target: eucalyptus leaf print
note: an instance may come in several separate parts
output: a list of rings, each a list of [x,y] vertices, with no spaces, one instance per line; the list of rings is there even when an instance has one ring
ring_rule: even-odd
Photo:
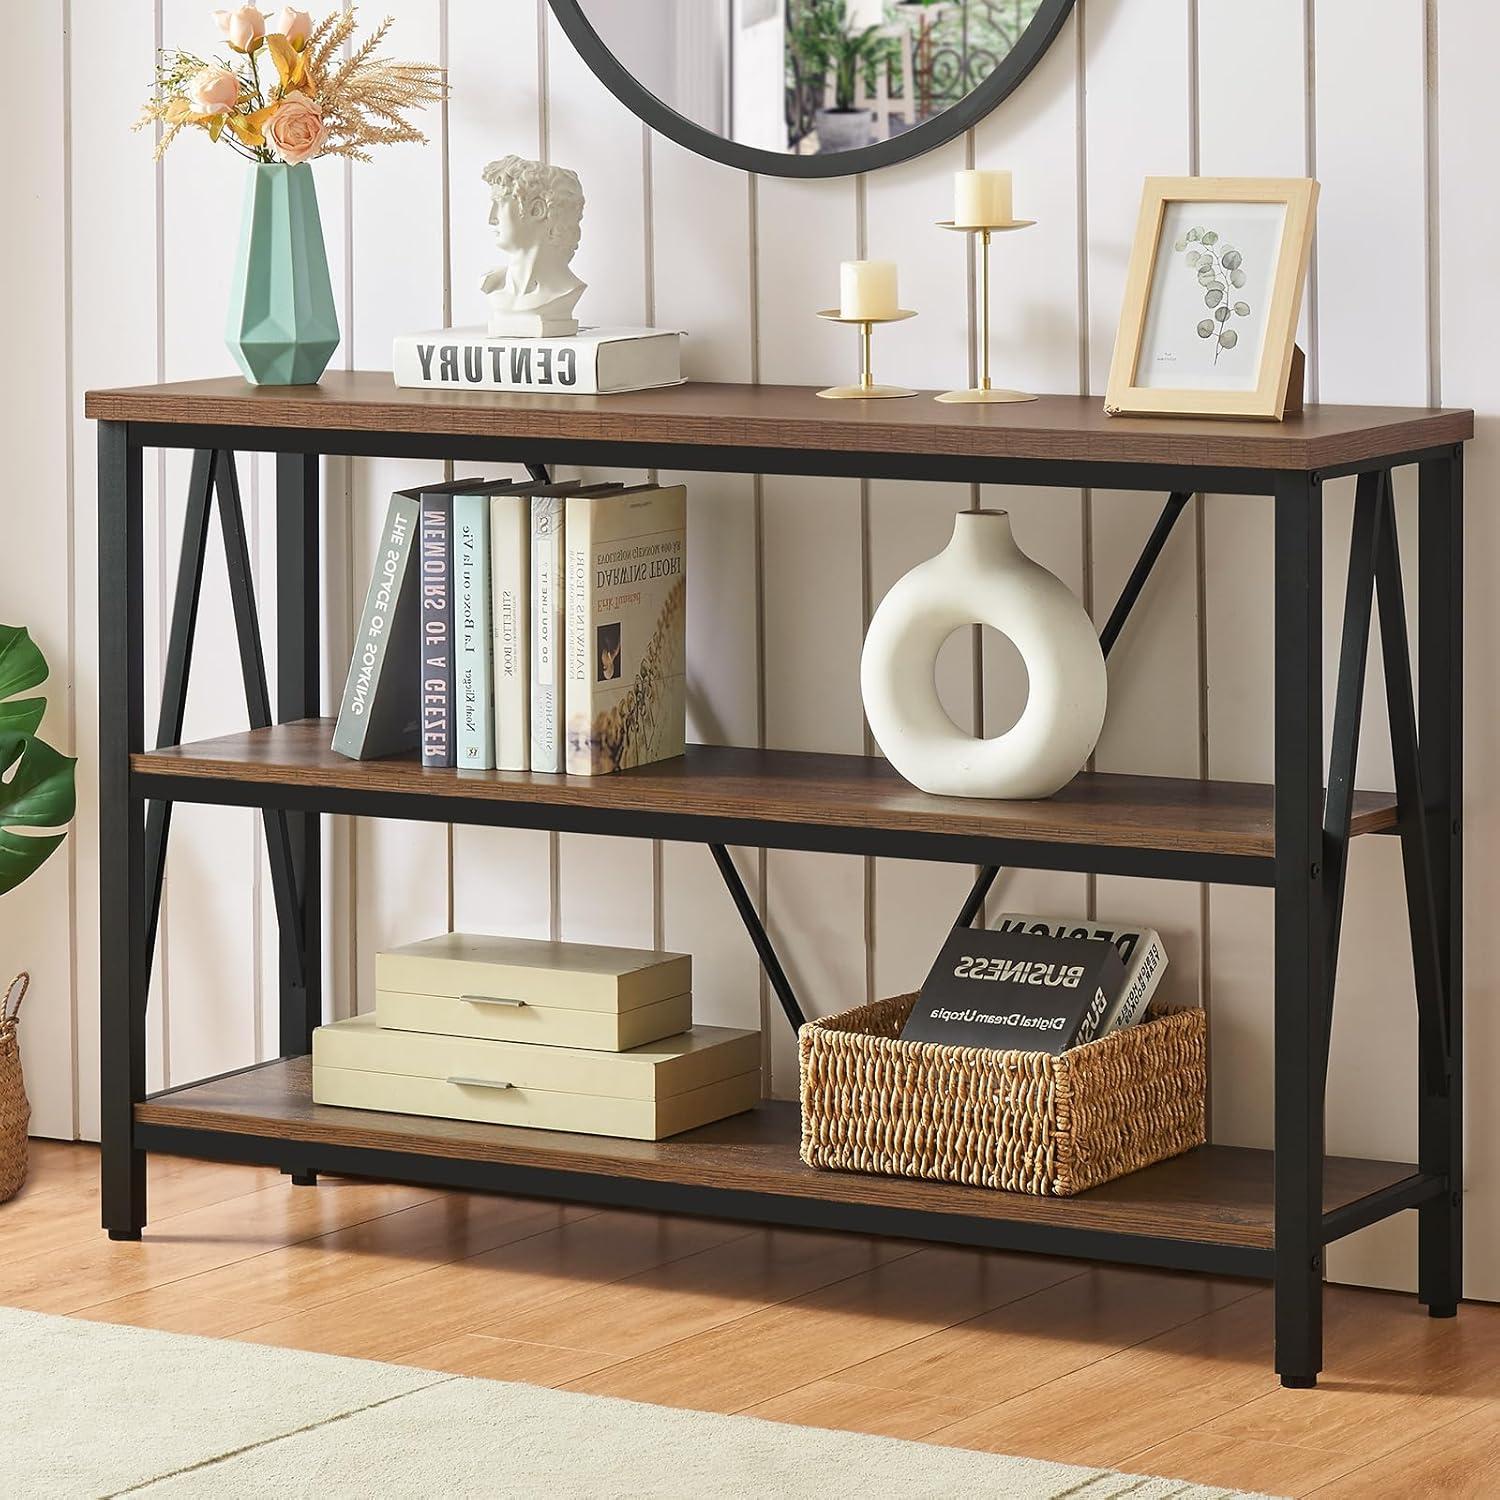
[[[1215,366],[1223,352],[1234,349],[1239,341],[1239,334],[1231,324],[1234,319],[1248,318],[1252,311],[1250,302],[1241,297],[1231,297],[1231,292],[1240,292],[1248,284],[1242,253],[1232,245],[1222,242],[1219,232],[1197,225],[1175,242],[1174,250],[1184,255],[1184,264],[1194,274],[1203,293],[1203,302],[1211,315],[1197,322],[1198,338],[1212,341]]]

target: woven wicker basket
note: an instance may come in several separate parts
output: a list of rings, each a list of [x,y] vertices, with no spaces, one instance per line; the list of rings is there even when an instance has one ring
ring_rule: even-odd
[[[28,1165],[28,1129],[30,1112],[24,1086],[18,1036],[18,1014],[29,983],[29,976],[24,973],[17,976],[0,1002],[0,1204],[12,1198],[25,1182]]]
[[[1072,1195],[1198,1146],[1205,1140],[1206,1027],[1202,1010],[1184,1010],[1156,1017],[1058,1056],[901,1041],[898,1035],[917,997],[910,995],[868,1004],[803,1026],[800,1032],[802,1129],[801,1158],[813,1167],[924,1178],[1044,1195]]]

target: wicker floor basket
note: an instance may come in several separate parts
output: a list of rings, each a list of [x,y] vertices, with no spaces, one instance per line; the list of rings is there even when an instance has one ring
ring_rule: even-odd
[[[1185,1010],[1159,1016],[1058,1056],[901,1041],[898,1035],[917,997],[910,995],[864,1005],[801,1027],[801,1160],[814,1167],[931,1179],[1045,1195],[1075,1194],[1190,1149],[1205,1140],[1206,1029],[1202,1010]]]
[[[18,1014],[30,977],[23,973],[15,979],[0,1003],[0,1204],[19,1193],[27,1175],[29,1106],[24,1087],[18,1036]]]

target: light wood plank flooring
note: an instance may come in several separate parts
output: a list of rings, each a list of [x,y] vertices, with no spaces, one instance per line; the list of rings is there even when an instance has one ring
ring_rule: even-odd
[[[99,1230],[95,1149],[36,1141],[31,1183],[0,1215],[0,1303],[87,1318],[384,1360],[683,1406],[1153,1473],[1284,1495],[1340,1497],[1500,1495],[1500,1308],[1467,1305],[1456,1321],[1430,1321],[1410,1298],[1343,1288],[1328,1290],[1327,1370],[1316,1392],[1281,1391],[1270,1371],[1270,1294],[1258,1284],[1064,1261],[331,1179],[300,1189],[274,1171],[152,1158],[150,1227],[142,1244],[111,1244]]]

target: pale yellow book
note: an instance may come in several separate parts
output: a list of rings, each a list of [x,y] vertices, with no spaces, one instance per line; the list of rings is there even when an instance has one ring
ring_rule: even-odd
[[[685,747],[686,498],[683,485],[629,489],[607,494],[570,494],[565,498],[566,642],[565,724],[567,773],[587,775],[602,774],[682,755]]]
[[[378,992],[476,998],[479,1003],[520,1001],[525,1005],[617,1013],[692,993],[690,954],[464,933],[448,933],[376,954],[376,987]]]
[[[593,1010],[561,1006],[537,1005],[512,999],[495,1000],[476,995],[456,996],[376,990],[376,1016],[381,1027],[530,1044],[616,1051],[628,1050],[687,1030],[692,1024],[692,995],[685,994],[623,1010]]]

